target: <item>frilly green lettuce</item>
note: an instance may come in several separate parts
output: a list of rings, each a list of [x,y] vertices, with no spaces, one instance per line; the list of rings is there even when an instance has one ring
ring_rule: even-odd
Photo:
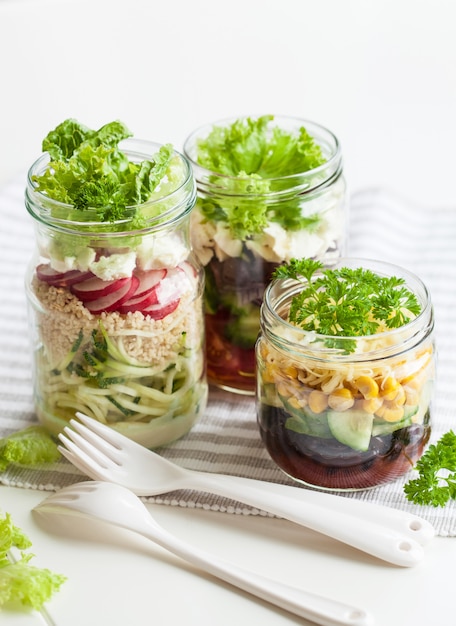
[[[199,208],[205,219],[212,221],[225,221],[234,239],[243,240],[262,232],[269,222],[277,222],[288,230],[317,229],[320,219],[319,215],[302,216],[300,199],[292,187],[298,184],[298,180],[291,180],[287,177],[299,176],[326,163],[321,148],[303,127],[294,133],[271,124],[275,116],[266,115],[256,118],[241,118],[226,126],[213,126],[208,136],[197,140],[197,163],[210,172],[214,188],[210,195],[199,201]]]
[[[161,146],[156,154],[149,159],[138,163],[129,160],[128,156],[121,151],[117,144],[133,135],[121,121],[115,121],[107,124],[96,131],[90,129],[73,119],[67,119],[48,134],[42,144],[43,151],[49,153],[50,161],[45,171],[41,174],[33,177],[37,190],[55,200],[71,206],[69,213],[58,217],[73,221],[83,221],[88,218],[86,211],[92,209],[90,221],[95,217],[101,223],[109,223],[126,219],[130,221],[130,230],[140,226],[141,214],[132,215],[132,208],[147,201],[167,174],[174,154],[172,146],[168,144]]]
[[[4,471],[10,463],[14,463],[22,465],[31,466],[43,463],[51,463],[57,461],[60,457],[60,453],[55,442],[44,428],[44,427],[36,425],[14,433],[0,440],[0,471]]]
[[[44,605],[65,581],[66,577],[60,574],[56,574],[45,568],[38,568],[29,564],[34,555],[24,551],[31,547],[31,542],[24,532],[13,524],[10,514],[6,513],[0,520],[0,608],[10,603],[16,605],[18,604],[38,610]],[[20,550],[20,557],[13,563],[7,553],[12,549]]]
[[[303,126],[296,134],[269,124],[275,119],[271,114],[254,119],[249,117],[239,119],[227,126],[214,126],[207,137],[198,141],[198,163],[207,169],[226,176],[255,175],[261,178],[274,178],[302,173],[314,169],[325,162],[321,149]]]

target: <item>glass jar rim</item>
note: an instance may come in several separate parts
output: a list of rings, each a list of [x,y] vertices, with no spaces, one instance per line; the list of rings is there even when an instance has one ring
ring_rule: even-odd
[[[311,136],[319,143],[315,134],[319,133],[326,138],[326,143],[331,143],[333,148],[326,161],[317,167],[309,170],[284,176],[270,177],[262,177],[262,180],[272,183],[299,180],[317,176],[328,171],[340,173],[342,157],[341,146],[339,141],[335,134],[324,126],[313,121],[297,117],[282,115],[272,115],[271,124],[276,121],[276,126],[281,127],[287,124],[293,124],[296,128],[305,127]],[[196,173],[200,171],[226,181],[238,181],[240,176],[232,176],[208,169],[201,165],[192,153],[192,148],[196,146],[197,138],[206,136],[216,126],[227,126],[238,120],[261,117],[260,116],[242,115],[243,116],[224,118],[198,127],[184,140],[183,153],[189,161]]]
[[[274,336],[275,342],[297,353],[305,353],[305,357],[320,360],[334,360],[340,362],[364,361],[385,358],[405,352],[422,341],[423,337],[431,332],[434,326],[433,311],[429,290],[421,279],[411,271],[391,263],[374,259],[350,257],[342,257],[329,267],[323,267],[321,270],[346,267],[362,267],[388,276],[399,275],[406,280],[406,285],[421,301],[421,310],[418,315],[400,327],[369,335],[342,336],[320,334],[314,331],[308,331],[287,321],[279,312],[287,310],[287,302],[302,289],[301,284],[293,279],[273,279],[265,289],[262,306],[262,329]],[[357,344],[371,344],[372,348],[356,352],[349,352],[343,349],[343,345],[353,341]],[[283,293],[273,302],[275,296],[274,291],[283,288]],[[325,347],[327,343],[335,341],[342,347]],[[283,333],[271,331],[271,322],[277,328],[283,329]],[[265,317],[269,323],[266,329]]]
[[[130,223],[137,209],[141,208],[157,206],[165,202],[171,202],[171,207],[157,215],[146,219],[144,227],[127,231],[131,235],[153,228],[157,225],[169,226],[170,222],[182,219],[193,207],[196,200],[196,187],[190,162],[184,154],[173,148],[173,155],[178,156],[183,166],[183,176],[177,187],[161,197],[135,205],[129,205],[125,207],[127,211],[131,211],[131,215],[124,218],[107,223],[99,220],[79,221],[60,218],[51,215],[52,210],[72,211],[73,205],[56,200],[37,189],[32,177],[43,172],[50,161],[50,157],[47,152],[42,154],[30,167],[27,173],[26,206],[29,213],[36,219],[47,225],[69,233],[79,233],[81,229],[86,229],[91,226],[99,228],[103,226],[115,227]],[[136,138],[126,138],[119,143],[119,147],[130,157],[134,158],[139,162],[145,159],[150,159],[164,144]],[[125,231],[114,232],[110,231],[109,236],[124,235]],[[89,215],[92,210],[95,214],[95,209],[88,207],[86,211]]]

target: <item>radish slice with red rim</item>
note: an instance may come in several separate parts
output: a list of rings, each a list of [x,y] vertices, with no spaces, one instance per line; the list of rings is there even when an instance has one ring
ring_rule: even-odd
[[[136,271],[135,274],[139,280],[139,284],[135,295],[139,296],[144,295],[155,289],[160,282],[166,277],[167,271],[166,269],[151,269],[153,270],[140,271]]]
[[[102,297],[84,303],[86,307],[91,313],[96,314],[104,312],[109,312],[118,310],[119,306],[129,299],[136,290],[140,281],[133,275],[124,282],[120,288]]]
[[[125,277],[109,281],[104,281],[96,276],[73,286],[71,292],[84,302],[90,302],[114,293],[122,289],[131,282],[131,277]]]
[[[155,288],[148,293],[144,294],[137,295],[136,293],[126,301],[117,309],[119,313],[124,314],[130,312],[140,311],[148,307],[153,305],[158,304],[157,296]]]
[[[48,264],[41,264],[36,267],[36,275],[39,280],[52,286],[61,287],[68,287],[93,277],[93,275],[90,271],[72,270],[65,272],[60,272],[54,269]]]
[[[157,304],[146,308],[140,311],[143,315],[148,316],[155,320],[160,320],[164,318],[170,314],[175,311],[179,304],[180,299],[178,299],[165,305]]]

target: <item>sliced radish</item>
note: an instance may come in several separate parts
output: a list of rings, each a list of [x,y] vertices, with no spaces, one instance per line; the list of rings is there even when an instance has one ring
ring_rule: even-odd
[[[173,312],[179,306],[180,299],[178,299],[165,305],[157,304],[151,306],[141,310],[141,313],[146,316],[148,316],[155,320],[159,320],[162,319]]]
[[[191,280],[194,281],[197,276],[198,273],[196,269],[192,264],[187,261],[185,261],[178,267],[180,268],[184,271]]]
[[[139,280],[139,285],[136,292],[136,296],[144,295],[155,289],[158,284],[164,279],[167,273],[167,269],[152,269],[154,270],[142,271],[136,271],[135,274]]]
[[[188,291],[189,287],[189,282],[186,274],[179,266],[168,271],[165,278],[160,283],[157,287],[157,302],[163,306],[180,298],[184,292]]]
[[[126,279],[121,279],[123,282],[121,287],[102,297],[92,300],[84,302],[85,307],[93,314],[98,314],[104,312],[110,312],[118,310],[120,306],[134,294],[140,281],[134,275]]]
[[[71,270],[67,272],[58,272],[46,264],[39,265],[36,269],[37,277],[49,284],[69,288],[71,292],[82,301],[87,309],[94,314],[116,311],[122,314],[138,311],[155,319],[162,319],[174,311],[178,306],[181,296],[190,289],[195,277],[195,269],[189,264],[185,262],[185,268],[179,266],[171,269],[155,269],[144,271],[135,271],[132,276],[108,281],[103,280],[88,271]]]
[[[92,272],[77,270],[70,270],[66,272],[59,272],[54,269],[48,264],[42,264],[36,267],[36,274],[38,279],[49,284],[49,285],[59,287],[67,287],[83,281],[93,276]]]
[[[157,298],[156,290],[152,288],[152,290],[145,294],[138,295],[135,293],[117,309],[119,313],[125,313],[139,311],[143,310],[143,309],[158,303]]]
[[[108,281],[105,281],[95,276],[75,285],[71,289],[72,293],[85,303],[88,302],[93,301],[121,290],[126,286],[130,286],[131,277],[126,277]]]

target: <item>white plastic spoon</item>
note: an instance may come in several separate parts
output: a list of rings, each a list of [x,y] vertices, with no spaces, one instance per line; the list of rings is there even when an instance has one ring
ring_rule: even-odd
[[[157,523],[140,499],[130,491],[122,486],[107,482],[92,481],[79,483],[62,489],[46,498],[33,509],[36,513],[45,515],[64,514],[80,515],[100,520],[133,531],[147,538],[190,563],[219,578],[270,603],[323,626],[369,626],[373,624],[373,618],[364,610],[269,579],[224,561],[197,548],[171,534]]]

